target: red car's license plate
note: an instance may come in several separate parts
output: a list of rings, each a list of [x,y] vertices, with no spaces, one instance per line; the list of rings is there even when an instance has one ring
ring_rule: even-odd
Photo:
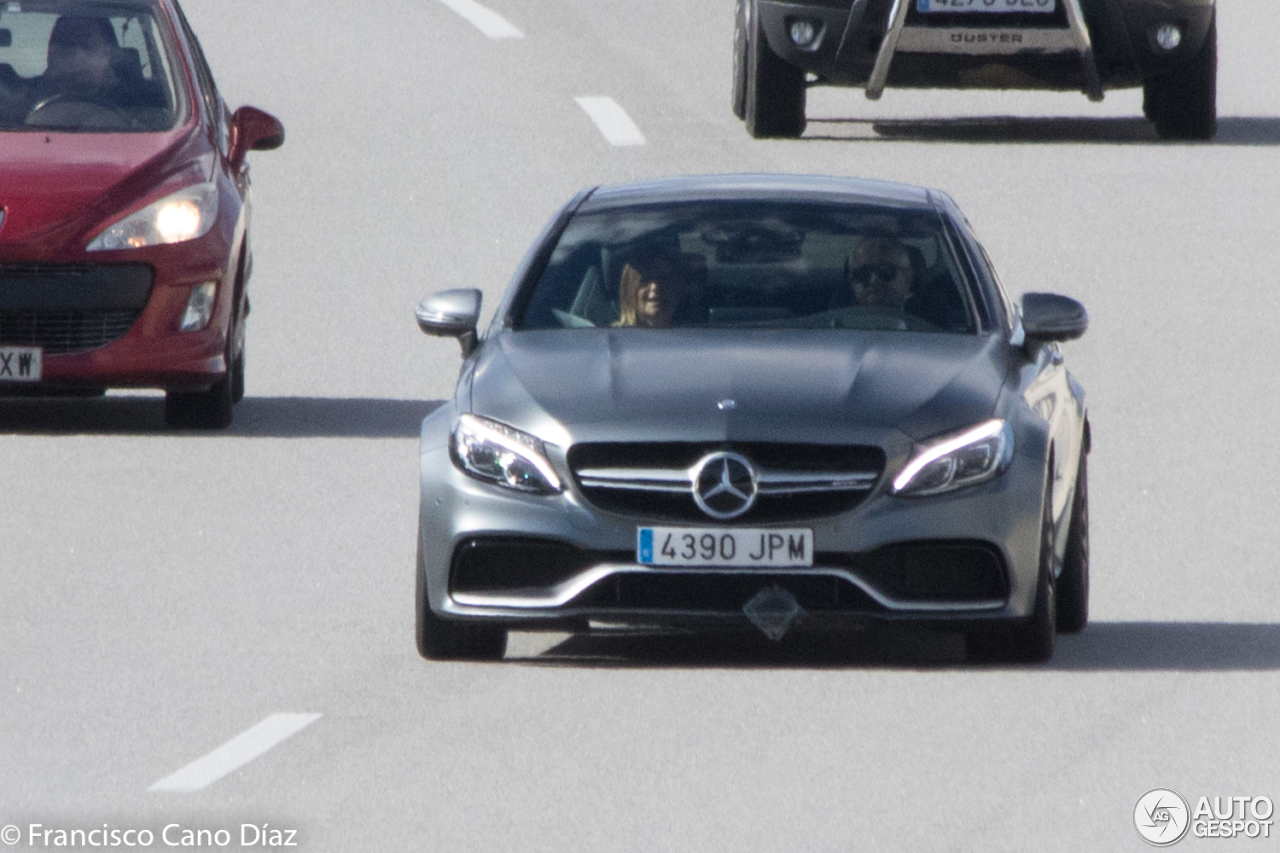
[[[42,377],[42,350],[37,347],[22,347],[0,346],[0,382],[39,382]]]

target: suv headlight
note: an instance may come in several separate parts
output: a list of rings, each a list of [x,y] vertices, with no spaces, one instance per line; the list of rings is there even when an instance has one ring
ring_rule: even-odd
[[[486,418],[463,414],[453,432],[452,439],[453,456],[463,471],[479,479],[524,492],[547,494],[560,492],[562,484],[546,457],[545,448],[541,440],[508,426]]]
[[[1004,470],[1012,457],[1014,443],[1011,426],[1002,419],[993,419],[956,433],[938,438],[918,447],[908,463],[893,481],[893,494],[911,496],[933,495],[976,484],[991,479]]]
[[[112,224],[88,244],[87,251],[135,249],[155,245],[176,243],[201,237],[212,228],[218,214],[218,192],[215,183],[208,182],[185,187]]]

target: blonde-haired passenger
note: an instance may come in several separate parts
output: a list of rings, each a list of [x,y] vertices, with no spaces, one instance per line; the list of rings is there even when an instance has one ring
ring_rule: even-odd
[[[684,297],[686,287],[677,257],[658,248],[639,252],[624,266],[620,277],[619,294],[620,316],[614,325],[656,328],[671,327],[676,310]]]

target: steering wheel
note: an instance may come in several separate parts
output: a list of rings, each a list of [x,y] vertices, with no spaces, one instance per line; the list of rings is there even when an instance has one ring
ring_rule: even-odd
[[[917,316],[886,307],[861,307],[854,305],[832,310],[816,316],[818,323],[807,323],[803,325],[817,325],[821,327],[870,331],[897,331],[942,332],[942,328],[931,322]]]
[[[945,330],[934,323],[912,314],[903,313],[901,317],[909,331],[936,332],[941,332]]]
[[[130,128],[131,120],[118,105],[105,98],[78,94],[58,93],[38,101],[28,112],[23,124],[30,126],[44,126],[99,130],[116,130]]]

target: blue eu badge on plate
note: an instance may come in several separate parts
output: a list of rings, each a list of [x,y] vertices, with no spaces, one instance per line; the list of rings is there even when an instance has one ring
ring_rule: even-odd
[[[653,548],[653,529],[641,529],[639,532],[639,562],[644,563],[652,563],[654,559]]]

